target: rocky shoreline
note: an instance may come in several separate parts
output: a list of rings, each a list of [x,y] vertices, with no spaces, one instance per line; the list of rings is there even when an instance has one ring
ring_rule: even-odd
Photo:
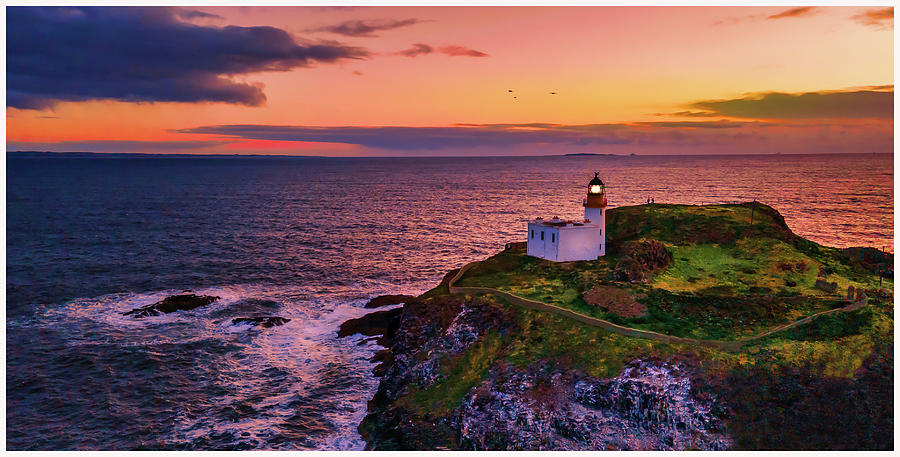
[[[429,412],[404,400],[406,396],[440,385],[444,380],[445,364],[494,336],[517,331],[516,310],[480,300],[443,296],[405,301],[404,307],[385,312],[377,312],[341,325],[341,336],[356,333],[381,335],[379,342],[387,348],[372,359],[380,363],[373,371],[380,379],[378,390],[368,406],[369,412],[359,427],[371,450],[419,449],[504,450],[684,450],[689,449],[726,450],[733,444],[715,411],[722,408],[713,397],[698,394],[693,387],[688,366],[682,362],[636,359],[626,365],[617,377],[602,379],[548,362],[523,368],[500,362],[487,367],[486,375],[463,394],[458,405],[442,405]]]
[[[594,376],[570,367],[563,357],[536,358],[532,364],[510,364],[503,356],[478,358],[478,354],[506,353],[505,344],[536,325],[522,316],[531,312],[499,303],[489,297],[474,298],[447,294],[447,283],[456,272],[447,273],[440,286],[416,298],[376,298],[372,302],[402,306],[342,323],[340,336],[360,333],[376,338],[385,349],[373,356],[373,374],[381,380],[359,429],[370,450],[721,450],[758,449],[880,449],[893,444],[890,437],[893,352],[890,347],[876,347],[860,368],[855,380],[824,376],[813,366],[801,365],[786,371],[760,367],[709,371],[709,361],[688,351],[664,357],[653,351],[624,360],[621,370],[610,376]]]

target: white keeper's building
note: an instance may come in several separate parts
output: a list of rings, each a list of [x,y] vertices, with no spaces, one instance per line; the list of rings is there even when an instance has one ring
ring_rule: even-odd
[[[527,244],[527,254],[533,256],[557,262],[593,260],[605,255],[605,216],[607,204],[605,193],[605,185],[599,177],[599,173],[595,173],[595,177],[589,182],[587,198],[584,199],[585,216],[583,221],[562,220],[557,217],[547,220],[539,217],[528,223]]]

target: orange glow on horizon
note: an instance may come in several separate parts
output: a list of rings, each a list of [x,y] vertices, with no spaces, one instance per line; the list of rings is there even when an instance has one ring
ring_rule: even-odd
[[[372,51],[370,59],[317,64],[313,67],[235,76],[235,80],[261,84],[268,101],[260,107],[218,103],[130,103],[107,100],[59,103],[50,111],[7,109],[7,142],[32,143],[123,140],[138,141],[212,140],[215,136],[179,133],[175,130],[210,125],[391,126],[426,127],[465,124],[620,124],[647,130],[645,123],[665,121],[754,121],[727,116],[685,117],[696,101],[738,98],[749,93],[781,92],[796,93],[893,84],[893,30],[867,26],[853,19],[864,7],[823,7],[808,17],[769,19],[784,7],[364,7],[340,10],[306,7],[196,7],[223,19],[197,19],[200,25],[266,25],[285,29],[299,41],[336,40]],[[329,154],[365,153],[364,148],[350,144],[240,139],[214,149],[230,153],[244,151],[312,151]],[[311,30],[348,20],[388,19],[418,18],[417,24],[378,32],[372,37],[349,37]],[[415,43],[427,43],[435,49],[459,45],[485,53],[487,57],[450,56],[437,51],[412,58],[395,54]],[[842,119],[844,125],[864,129],[858,119]],[[784,124],[803,124],[794,119]]]

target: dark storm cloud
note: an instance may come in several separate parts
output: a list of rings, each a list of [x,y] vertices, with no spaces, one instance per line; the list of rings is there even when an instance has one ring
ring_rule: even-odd
[[[83,101],[95,99],[110,99],[132,102],[219,102],[257,106],[266,101],[261,85],[234,81],[229,77],[264,71],[285,71],[319,62],[323,63],[368,57],[368,50],[333,42],[298,45],[286,31],[273,27],[201,26],[181,21],[185,10],[163,7],[7,7],[7,106],[24,109],[44,109],[62,101]]]
[[[837,91],[796,93],[785,93],[773,92],[749,95],[741,98],[721,100],[709,100],[692,103],[689,107],[724,116],[760,119],[846,118],[893,118],[893,89],[889,91],[869,90]]]
[[[416,43],[411,46],[413,47],[403,50],[399,51],[394,54],[401,55],[409,57],[415,57],[421,55],[430,54],[435,50],[430,46],[423,43]]]
[[[803,7],[799,7],[788,9],[779,13],[772,15],[768,16],[768,19],[777,19],[794,17],[798,17],[809,16],[817,12],[816,7],[808,6]]]
[[[461,46],[454,46],[445,46],[440,48],[439,51],[444,54],[452,56],[482,57],[487,57],[488,55],[486,53],[465,47]]]
[[[323,31],[347,36],[358,37],[377,37],[376,32],[385,31],[413,25],[422,21],[412,18],[399,20],[373,20],[369,21],[361,20],[352,20],[343,22],[335,25],[322,27],[308,30],[315,32],[319,32]]]
[[[851,18],[864,25],[881,28],[893,28],[893,7],[883,8],[869,9],[857,15],[852,16]]]

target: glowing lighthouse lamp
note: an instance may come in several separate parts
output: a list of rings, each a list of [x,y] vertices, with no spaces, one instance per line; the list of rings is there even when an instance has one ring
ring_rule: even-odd
[[[560,220],[557,216],[547,221],[539,217],[528,223],[527,242],[527,254],[536,257],[558,262],[586,260],[595,260],[599,257],[605,255],[605,215],[607,204],[605,192],[605,185],[599,177],[599,173],[595,173],[594,178],[588,183],[588,193],[583,203],[585,210],[585,220],[581,222]]]

